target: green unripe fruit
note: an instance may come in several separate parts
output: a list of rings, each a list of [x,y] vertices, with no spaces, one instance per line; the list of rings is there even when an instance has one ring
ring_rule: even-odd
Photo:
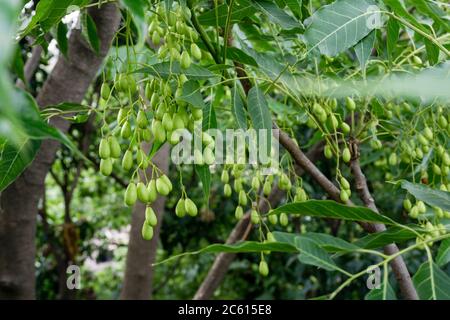
[[[213,151],[212,148],[206,147],[204,151],[203,158],[204,162],[206,165],[210,165],[214,163],[215,161],[215,156]]]
[[[412,204],[410,200],[409,199],[405,199],[403,202],[403,206],[406,211],[410,211],[412,207]]]
[[[158,193],[164,196],[166,196],[168,195],[170,191],[169,187],[164,180],[160,177],[156,179],[156,189]]]
[[[164,128],[168,131],[172,131],[173,127],[173,123],[171,115],[169,113],[165,113],[162,119],[162,124]]]
[[[124,108],[120,108],[119,111],[117,115],[117,122],[119,126],[122,126],[126,120],[127,118],[128,110]]]
[[[356,109],[356,105],[354,100],[350,97],[346,97],[346,106],[349,111],[354,111]]]
[[[170,134],[169,141],[169,143],[173,145],[175,145],[179,143],[180,141],[180,134],[178,132],[174,131]]]
[[[330,131],[334,132],[339,125],[339,121],[338,120],[335,116],[334,114],[330,114],[330,117],[328,118],[327,125]]]
[[[159,93],[155,92],[154,92],[151,97],[150,101],[150,105],[154,111],[156,109],[159,102]]]
[[[343,203],[346,203],[349,199],[349,195],[346,190],[342,189],[340,192],[340,198]]]
[[[396,166],[398,161],[396,153],[391,153],[389,157],[389,160],[388,161],[391,166]]]
[[[130,183],[127,188],[125,194],[124,200],[126,205],[128,206],[132,206],[136,203],[137,199],[137,193],[136,186],[134,183]]]
[[[177,203],[175,210],[176,215],[181,218],[185,216],[186,212],[185,205],[185,200],[181,198]]]
[[[138,164],[140,168],[146,169],[149,166],[147,157],[145,153],[142,149],[139,149],[137,152],[137,158],[136,156],[137,164]]]
[[[224,196],[226,197],[230,197],[232,193],[232,190],[230,185],[229,184],[225,184],[224,187]]]
[[[202,54],[200,48],[194,43],[192,43],[191,46],[191,54],[196,60],[200,60],[202,56]]]
[[[445,129],[447,127],[448,123],[447,119],[442,115],[440,115],[438,120],[438,124],[443,128]]]
[[[443,162],[446,166],[450,166],[450,156],[446,151],[442,156],[442,160]]]
[[[433,138],[433,134],[432,130],[428,127],[425,127],[423,131],[423,135],[426,136],[424,137],[430,140],[434,139]]]
[[[423,145],[428,145],[429,143],[429,142],[425,137],[425,136],[419,133],[417,136],[418,141]]]
[[[322,106],[316,102],[317,103],[314,103],[312,111],[313,111],[314,115],[317,115],[315,116],[319,117],[324,114],[326,115],[326,113]]]
[[[263,260],[262,260],[259,265],[259,273],[263,276],[265,277],[268,276],[269,272],[269,269],[267,263]]]
[[[153,237],[153,227],[147,223],[144,223],[142,229],[142,235],[143,239],[148,241],[152,239]]]
[[[159,33],[155,30],[152,35],[152,38],[151,38],[154,45],[158,46],[160,43],[161,38]]]
[[[426,207],[423,201],[417,201],[416,205],[419,211],[419,213],[425,213],[426,211]]]
[[[238,220],[242,219],[242,218],[244,214],[243,209],[241,206],[237,206],[235,210],[235,216],[237,220],[238,218]]]
[[[144,93],[145,91],[145,97],[149,100],[151,100],[153,92],[152,86],[152,82],[148,82],[145,87]]]
[[[273,214],[269,213],[268,217],[268,221],[273,225],[276,225],[278,221],[278,216],[275,214]]]
[[[154,136],[156,141],[162,143],[166,140],[166,132],[163,126],[161,121],[157,120],[154,120],[152,124],[152,132]]]
[[[204,164],[203,155],[201,150],[195,149],[194,152],[194,163],[198,165],[202,165]]]
[[[157,198],[157,195],[156,182],[153,178],[148,184],[147,187],[148,201],[149,203],[153,203]]]
[[[108,84],[107,83],[103,83],[101,87],[100,94],[103,100],[108,100],[111,92],[111,90]]]
[[[191,63],[191,59],[189,53],[187,51],[183,51],[182,55],[181,53],[180,64],[183,69],[185,69],[189,68]]]
[[[439,175],[439,177],[442,173],[441,169],[437,164],[433,164],[433,172],[435,175]]]
[[[142,139],[147,142],[150,142],[152,137],[152,134],[150,128],[146,128],[142,130]]]
[[[121,152],[121,148],[119,143],[118,142],[116,137],[115,136],[111,136],[108,138],[108,142],[110,150],[110,156],[115,159],[120,158]]]
[[[422,65],[423,63],[421,58],[417,56],[413,56],[413,62],[418,65]]]
[[[346,134],[350,133],[351,129],[351,128],[347,123],[343,122],[341,124],[341,128],[343,133]]]
[[[268,232],[266,237],[268,242],[276,242],[276,240],[274,236],[271,232]]]
[[[122,167],[123,169],[128,171],[132,168],[133,164],[133,158],[131,150],[127,150],[124,155],[122,161]]]
[[[203,112],[202,109],[197,108],[193,108],[192,111],[192,115],[195,120],[201,120],[203,116]]]
[[[145,212],[145,219],[146,223],[153,227],[157,225],[157,217],[153,209],[149,206],[147,206]]]
[[[182,116],[180,114],[176,113],[173,118],[173,129],[184,129],[185,127],[185,123]]]
[[[346,178],[342,177],[341,176],[340,183],[342,188],[346,190],[349,190],[350,188],[350,184]]]
[[[144,183],[143,182],[139,182],[137,185],[137,198],[143,203],[148,203],[149,201],[149,195],[146,187]]]
[[[137,124],[139,128],[143,129],[147,127],[148,125],[148,120],[146,115],[144,111],[140,109],[137,115]]]
[[[106,159],[101,159],[100,164],[100,172],[105,176],[109,176],[112,172],[113,166],[112,159],[110,158]]]
[[[258,213],[257,210],[253,209],[251,211],[251,223],[256,224],[258,224],[260,222],[260,218]]]
[[[198,212],[197,206],[195,204],[191,199],[187,198],[185,200],[185,207],[186,213],[190,215],[191,216],[196,216]]]
[[[244,190],[240,190],[239,193],[239,203],[242,207],[243,206],[247,205],[247,196]]]
[[[170,192],[171,190],[172,192],[173,187],[171,182],[169,178],[168,179],[167,175],[164,174],[160,177],[168,187]]]
[[[378,150],[382,148],[382,144],[380,140],[376,139],[372,139],[370,142],[371,147],[376,150]]]
[[[326,146],[325,144],[324,151],[324,155],[327,159],[331,159],[333,156],[333,154],[331,146],[327,144]]]
[[[256,176],[252,178],[252,180],[251,185],[253,189],[257,191],[258,189],[259,191],[260,185],[260,181],[258,177]]]
[[[108,142],[107,139],[103,138],[102,138],[100,142],[99,149],[99,155],[101,159],[106,159],[110,158],[110,147]]]
[[[342,157],[343,161],[348,163],[351,159],[351,154],[349,148],[344,148],[342,155]]]
[[[417,219],[419,214],[419,211],[417,207],[415,206],[413,207],[412,207],[409,213],[409,216],[414,219]]]
[[[123,125],[121,129],[121,136],[123,139],[127,139],[131,137],[132,132],[131,130],[131,126],[129,122],[127,120]]]
[[[263,187],[263,193],[265,196],[269,196],[272,190],[272,186],[271,182],[267,180],[264,184]]]
[[[280,214],[280,224],[283,226],[287,226],[288,224],[288,218],[287,214],[283,212],[283,213]]]
[[[224,170],[221,175],[221,181],[226,184],[227,183],[229,182],[229,175],[227,170]]]

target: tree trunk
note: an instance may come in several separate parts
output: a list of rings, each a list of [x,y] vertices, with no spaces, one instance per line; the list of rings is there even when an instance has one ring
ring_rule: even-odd
[[[55,141],[45,140],[42,144],[36,158],[27,170],[11,185],[0,196],[0,242],[2,246],[0,253],[0,299],[35,299],[35,242],[36,220],[39,201],[42,197],[45,178],[53,161],[60,144]],[[101,45],[99,54],[94,53],[81,35],[80,30],[73,30],[69,42],[68,60],[61,55],[38,96],[37,101],[41,107],[65,102],[81,103],[103,60],[108,53],[111,42],[120,23],[120,14],[116,4],[106,4],[99,9],[95,7],[89,9],[89,13],[95,22]],[[68,129],[70,123],[60,118],[54,118],[52,124],[64,132]]]
[[[156,214],[158,219],[158,223],[154,230],[154,234],[151,241],[147,241],[142,238],[141,232],[142,226],[145,220],[145,205],[141,203],[137,203],[134,208],[132,214],[131,230],[130,231],[125,273],[123,287],[121,293],[120,299],[125,300],[144,300],[151,299],[153,274],[153,269],[151,266],[155,259],[159,239],[159,235],[162,222],[166,198],[159,196],[152,207]],[[166,143],[153,158],[153,163],[166,174],[168,173],[169,157],[169,147]],[[151,174],[151,169],[147,171]]]

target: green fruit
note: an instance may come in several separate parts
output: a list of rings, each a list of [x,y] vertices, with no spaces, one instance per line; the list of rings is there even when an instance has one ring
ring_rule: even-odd
[[[239,193],[239,204],[242,206],[246,206],[247,204],[247,196],[244,190],[240,190]]]
[[[185,207],[186,213],[190,215],[191,216],[196,216],[198,212],[197,206],[195,204],[191,199],[187,198],[185,200]]]
[[[123,139],[127,139],[131,137],[132,132],[131,130],[131,126],[129,122],[127,120],[123,125],[121,129],[121,136]]]
[[[163,126],[161,121],[157,120],[154,120],[152,124],[152,132],[154,136],[156,141],[162,143],[166,140],[166,132]]]
[[[152,137],[152,134],[150,129],[148,128],[146,128],[142,130],[142,139],[147,142],[150,142]]]
[[[423,63],[421,58],[417,56],[413,56],[413,62],[418,65],[422,65]]]
[[[430,140],[434,139],[433,138],[433,134],[432,130],[428,127],[425,127],[423,131],[423,133],[424,137]]]
[[[128,171],[132,168],[133,164],[133,158],[131,150],[128,149],[125,153],[122,160],[122,167],[123,169]]]
[[[166,196],[168,195],[170,191],[169,187],[166,183],[162,177],[160,177],[156,179],[156,189],[158,193],[164,196]]]
[[[342,188],[346,190],[349,190],[350,188],[350,184],[346,178],[342,177],[341,176],[340,183]]]
[[[283,226],[287,226],[288,224],[288,218],[287,214],[283,212],[283,213],[280,214],[280,224]]]
[[[120,108],[119,111],[117,115],[117,122],[119,126],[122,126],[126,120],[127,118],[128,110],[124,108]]]
[[[212,165],[215,161],[215,156],[213,151],[212,148],[206,147],[204,151],[203,158],[205,164],[208,165]]]
[[[391,153],[389,157],[389,160],[388,161],[391,166],[396,166],[398,161],[396,153]]]
[[[346,97],[346,106],[349,111],[354,111],[356,109],[356,105],[354,100],[350,97]]]
[[[423,145],[428,145],[429,143],[429,142],[425,137],[425,136],[419,133],[417,136],[418,141]]]
[[[442,173],[441,169],[437,164],[433,164],[433,172],[435,175],[439,175],[439,177]]]
[[[192,115],[195,120],[201,120],[203,117],[203,113],[202,109],[193,108],[192,111]]]
[[[137,124],[139,128],[143,129],[147,127],[148,125],[148,120],[146,115],[144,111],[140,109],[137,115]]]
[[[156,181],[153,179],[148,183],[147,188],[148,199],[149,203],[153,203],[157,198],[157,196]]]
[[[442,115],[440,115],[438,120],[438,124],[443,128],[446,128],[448,124],[448,122],[446,118]]]
[[[99,155],[101,159],[106,159],[110,158],[111,153],[110,152],[110,147],[107,139],[103,138],[102,138],[100,142],[99,149]]]
[[[258,224],[260,222],[260,218],[258,213],[257,210],[253,209],[251,211],[251,222],[254,224]]]
[[[259,273],[263,276],[265,277],[268,276],[269,272],[269,269],[267,263],[263,260],[262,260],[259,265]]]
[[[144,223],[142,229],[142,235],[143,239],[148,241],[152,239],[153,237],[153,227],[147,223]]]
[[[422,201],[417,201],[416,205],[419,211],[419,213],[425,213],[426,211],[426,207],[424,202]]]
[[[238,220],[242,219],[242,218],[244,214],[243,209],[241,206],[237,206],[235,210],[235,216],[237,220],[238,218]]]
[[[116,137],[115,136],[111,136],[108,138],[108,142],[110,150],[110,156],[115,159],[120,158],[121,152],[121,148],[119,143],[118,142]]]
[[[154,31],[151,38],[152,39],[152,43],[157,46],[160,44],[161,37],[160,36],[158,32],[156,31]]]
[[[194,43],[192,43],[191,46],[191,54],[195,59],[200,60],[202,56],[202,54],[200,48]]]
[[[222,174],[221,175],[221,181],[226,184],[227,183],[229,182],[229,174],[227,170],[223,170]]]
[[[403,202],[403,206],[406,211],[410,211],[412,207],[412,204],[410,200],[409,199],[405,199]]]
[[[349,148],[345,147],[342,153],[342,158],[344,162],[349,162],[351,159],[351,154]]]
[[[157,217],[153,209],[149,206],[147,206],[145,212],[145,220],[149,225],[153,227],[157,225]]]
[[[100,164],[100,172],[105,176],[109,176],[112,172],[113,166],[112,159],[110,158],[106,159],[101,159]]]
[[[183,69],[188,69],[191,63],[191,59],[189,53],[187,51],[183,51],[182,55],[181,53],[180,64]]]
[[[103,83],[101,87],[100,94],[103,100],[108,100],[111,92],[111,90],[108,84],[107,83]]]
[[[278,221],[278,216],[275,214],[273,214],[269,213],[268,218],[269,222],[273,225],[276,225]]]
[[[176,131],[175,131],[171,133],[169,139],[170,144],[175,145],[179,143],[180,141],[180,134]]]
[[[266,180],[263,186],[263,193],[265,196],[269,196],[271,192],[272,188],[272,186],[271,182],[267,180],[267,182]]]
[[[170,114],[169,113],[165,113],[162,119],[162,124],[164,128],[168,131],[172,131],[173,127],[173,122]]]
[[[226,197],[230,197],[232,193],[232,190],[230,185],[229,184],[225,184],[224,187],[224,196]]]
[[[409,213],[409,215],[410,217],[415,219],[418,218],[419,212],[418,208],[415,206],[413,207],[412,207]]]
[[[256,176],[255,175],[252,179],[251,185],[253,189],[257,191],[258,189],[259,191],[260,185],[260,181],[258,177]]]
[[[331,159],[333,156],[333,154],[331,146],[327,144],[326,146],[325,144],[324,150],[324,154],[327,159]]]
[[[181,198],[177,203],[175,211],[176,215],[181,218],[185,216],[186,212],[185,205],[185,200]]]
[[[173,187],[172,184],[170,180],[167,176],[168,175],[163,174],[160,178],[162,179],[169,189],[169,192],[172,191]]]
[[[346,203],[349,199],[349,195],[346,190],[342,189],[340,192],[340,198],[343,203]]]
[[[194,152],[194,164],[201,165],[203,165],[204,161],[203,160],[203,155],[201,150],[195,149]]]
[[[450,155],[446,152],[445,153],[444,152],[442,156],[442,160],[444,164],[444,165],[449,166],[450,166]]]
[[[276,240],[274,236],[271,232],[268,232],[266,236],[267,241],[270,242],[276,242]]]
[[[185,124],[181,115],[177,113],[176,113],[173,118],[173,129],[183,129],[185,128]]]
[[[127,188],[126,190],[124,199],[127,206],[133,206],[135,203],[137,199],[137,193],[136,186],[134,183],[130,183]]]
[[[343,133],[346,134],[350,133],[351,129],[351,128],[347,123],[343,122],[341,124],[341,128]]]
[[[144,183],[143,182],[139,182],[137,185],[137,197],[142,203],[146,203],[149,202],[149,195],[146,187]]]

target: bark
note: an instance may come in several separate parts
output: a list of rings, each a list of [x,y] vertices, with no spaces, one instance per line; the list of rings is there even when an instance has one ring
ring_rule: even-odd
[[[27,170],[11,185],[1,194],[0,203],[0,241],[3,245],[0,254],[0,299],[35,299],[35,243],[36,217],[38,210],[38,204],[42,196],[44,188],[44,181],[60,144],[54,141],[46,140],[42,144],[36,158]],[[90,8],[89,12],[96,24],[101,46],[99,55],[93,52],[78,30],[73,31],[69,40],[68,60],[61,55],[38,96],[37,101],[41,107],[65,102],[80,103],[109,50],[111,42],[119,25],[120,19],[120,14],[116,4],[107,4],[99,8]],[[54,118],[52,124],[64,132],[68,131],[69,123],[61,118]]]
[[[123,286],[120,297],[123,300],[144,300],[151,299],[152,291],[153,269],[152,264],[155,260],[157,248],[159,240],[159,235],[162,222],[166,197],[158,196],[157,200],[151,205],[156,214],[158,219],[158,223],[154,230],[154,234],[151,241],[147,241],[142,238],[141,232],[142,226],[145,220],[145,205],[139,202],[133,207],[130,235],[126,263],[126,267]],[[169,159],[169,147],[166,143],[153,158],[153,163],[166,174],[168,173]],[[147,174],[151,174],[151,167]]]

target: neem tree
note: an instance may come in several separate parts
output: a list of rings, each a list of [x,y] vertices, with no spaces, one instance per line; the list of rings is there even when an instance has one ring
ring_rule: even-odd
[[[238,223],[226,245],[212,245],[199,251],[221,253],[195,298],[209,297],[230,264],[227,253],[258,252],[261,256],[259,270],[262,276],[268,276],[269,267],[265,257],[273,250],[297,255],[302,263],[341,273],[345,279],[336,290],[323,298],[333,298],[354,280],[367,275],[367,268],[380,268],[384,271],[381,287],[371,293],[374,298],[386,299],[396,297],[388,279],[390,266],[405,299],[437,299],[449,297],[450,279],[440,268],[450,261],[448,222],[450,218],[449,144],[450,118],[448,107],[450,82],[448,5],[435,1],[416,0],[406,1],[339,0],[323,6],[317,1],[256,1],[242,0],[220,1],[121,1],[122,22],[117,31],[117,18],[109,24],[110,35],[103,30],[95,7],[115,7],[115,1],[63,1],[41,0],[32,19],[19,33],[20,37],[33,37],[38,45],[53,36],[61,53],[67,55],[73,69],[85,63],[70,54],[66,27],[60,21],[70,7],[78,6],[82,23],[79,35],[90,50],[97,52],[97,65],[115,34],[107,61],[102,69],[98,105],[80,104],[82,97],[36,100],[42,108],[38,113],[32,97],[10,89],[6,82],[1,88],[10,106],[1,111],[11,130],[3,141],[0,165],[2,198],[17,182],[8,187],[32,161],[39,149],[40,139],[55,138],[79,153],[67,137],[47,124],[46,119],[87,120],[89,114],[96,114],[101,120],[99,151],[99,171],[107,177],[117,170],[129,171],[130,181],[124,192],[125,205],[133,206],[138,200],[146,205],[141,237],[151,240],[159,220],[151,205],[158,197],[174,192],[180,195],[174,211],[179,218],[198,215],[197,205],[189,196],[190,186],[182,184],[185,166],[194,166],[202,185],[207,205],[211,181],[220,177],[225,195],[236,201],[235,215]],[[257,141],[260,147],[276,139],[281,145],[279,158],[265,165],[215,164],[215,152],[218,146],[208,129],[265,129],[270,133]],[[273,231],[275,225],[289,226],[291,217],[298,216],[354,221],[370,234],[353,242],[324,233],[293,233]],[[201,135],[201,147],[193,151],[194,164],[178,164],[180,190],[173,190],[172,181],[151,161],[162,145],[186,143],[190,133]],[[334,256],[355,253],[379,256],[378,263],[353,274],[339,267],[334,260]],[[402,258],[412,250],[424,250],[428,259],[412,278]],[[386,210],[379,211],[371,192],[386,188],[393,184],[405,192],[392,195]],[[236,241],[245,239],[251,226],[261,241]],[[269,175],[266,169],[277,160],[280,168]],[[407,213],[406,223],[398,223],[398,211]],[[402,195],[403,209],[397,207],[398,195]],[[20,67],[16,76],[27,82]],[[95,75],[90,75],[82,83],[88,85]],[[328,165],[317,165],[322,155]],[[16,112],[19,103],[26,114]],[[363,172],[370,172],[370,181]]]

